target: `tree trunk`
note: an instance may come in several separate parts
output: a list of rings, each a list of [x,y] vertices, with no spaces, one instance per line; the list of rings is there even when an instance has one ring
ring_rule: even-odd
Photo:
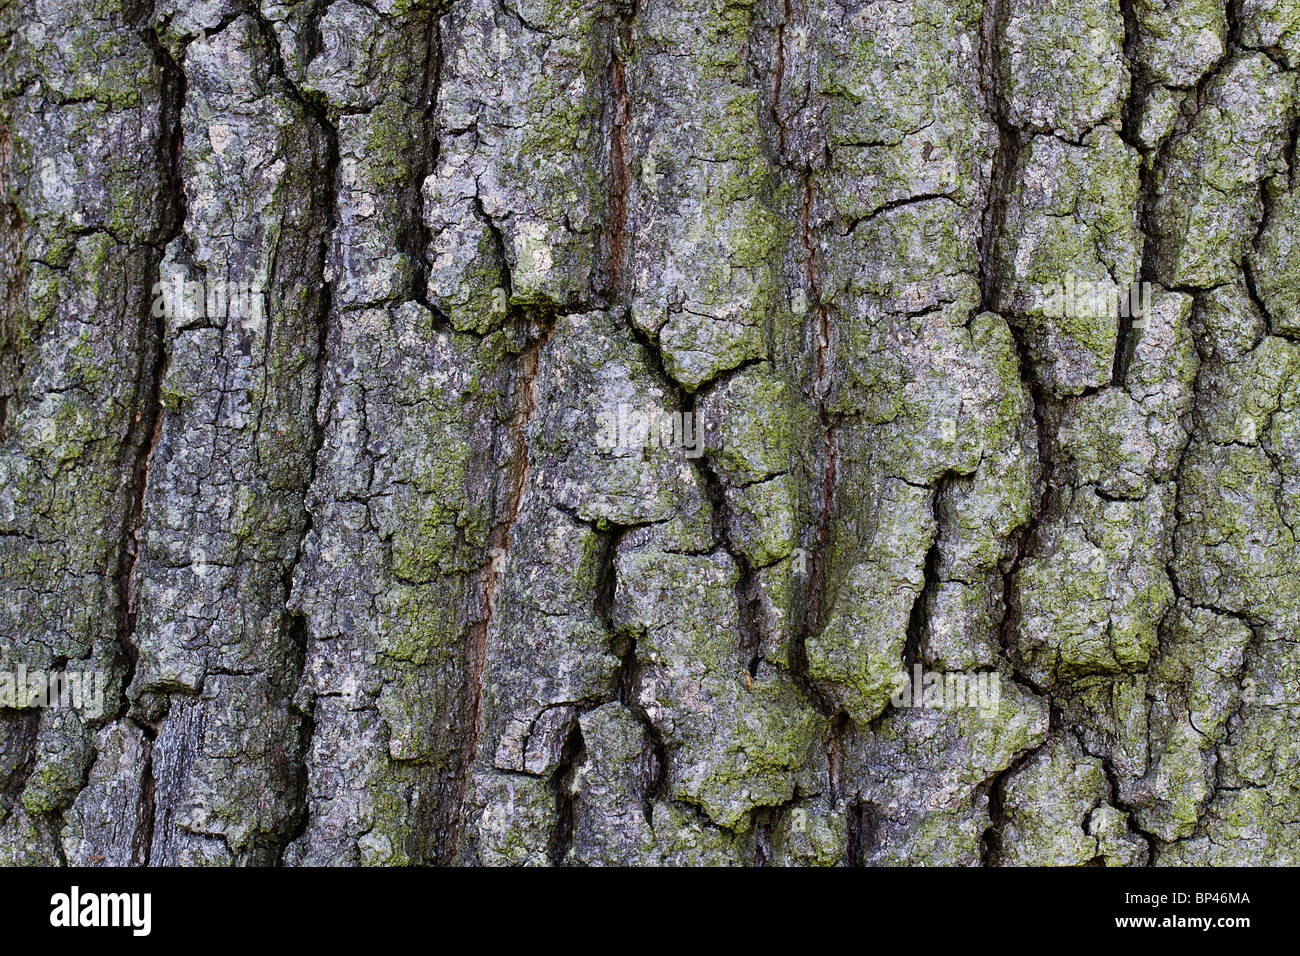
[[[1300,9],[1292,0],[885,0],[842,4],[817,0],[258,0],[4,0],[0,180],[0,673],[75,677],[101,695],[58,707],[14,691],[0,709],[0,862],[43,864],[1212,864],[1300,862],[1300,193],[1296,170]]]

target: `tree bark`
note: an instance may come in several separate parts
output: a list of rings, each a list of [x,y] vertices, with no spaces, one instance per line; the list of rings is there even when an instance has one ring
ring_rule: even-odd
[[[1,3],[0,145],[0,672],[94,672],[105,679],[103,707],[0,707],[0,863],[81,865],[324,864],[1186,865],[1300,863],[1300,282],[1299,7],[1291,0],[439,0],[45,0]]]

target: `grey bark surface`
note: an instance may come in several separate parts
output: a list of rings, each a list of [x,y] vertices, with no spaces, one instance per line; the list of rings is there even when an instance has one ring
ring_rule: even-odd
[[[1188,865],[1300,863],[1300,175],[1300,4],[1280,0],[0,0],[0,672],[86,668],[107,676],[104,710],[0,706],[0,863],[99,865],[721,864],[730,865]],[[899,677],[996,673],[1002,692],[991,710],[898,704]],[[611,447],[601,432],[620,411],[685,414],[702,429],[704,452],[641,439]],[[1044,296],[1062,285],[1149,290],[1150,309],[1057,310]],[[157,307],[170,288],[252,287],[254,308]]]

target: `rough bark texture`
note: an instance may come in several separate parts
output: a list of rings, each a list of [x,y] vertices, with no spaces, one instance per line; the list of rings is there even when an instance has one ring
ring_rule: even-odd
[[[0,0],[0,277],[0,655],[5,669],[92,666],[110,676],[106,710],[0,709],[0,862],[96,864],[1300,864],[1300,176],[1296,170],[1300,7],[1294,0],[525,0]],[[918,665],[932,673],[999,672],[997,711],[894,706],[895,679]],[[690,412],[707,432],[707,452],[600,442],[601,416],[619,408]],[[1148,313],[1057,314],[1041,293],[1066,279],[1153,289]],[[241,315],[153,305],[172,282],[251,282],[263,307]]]

